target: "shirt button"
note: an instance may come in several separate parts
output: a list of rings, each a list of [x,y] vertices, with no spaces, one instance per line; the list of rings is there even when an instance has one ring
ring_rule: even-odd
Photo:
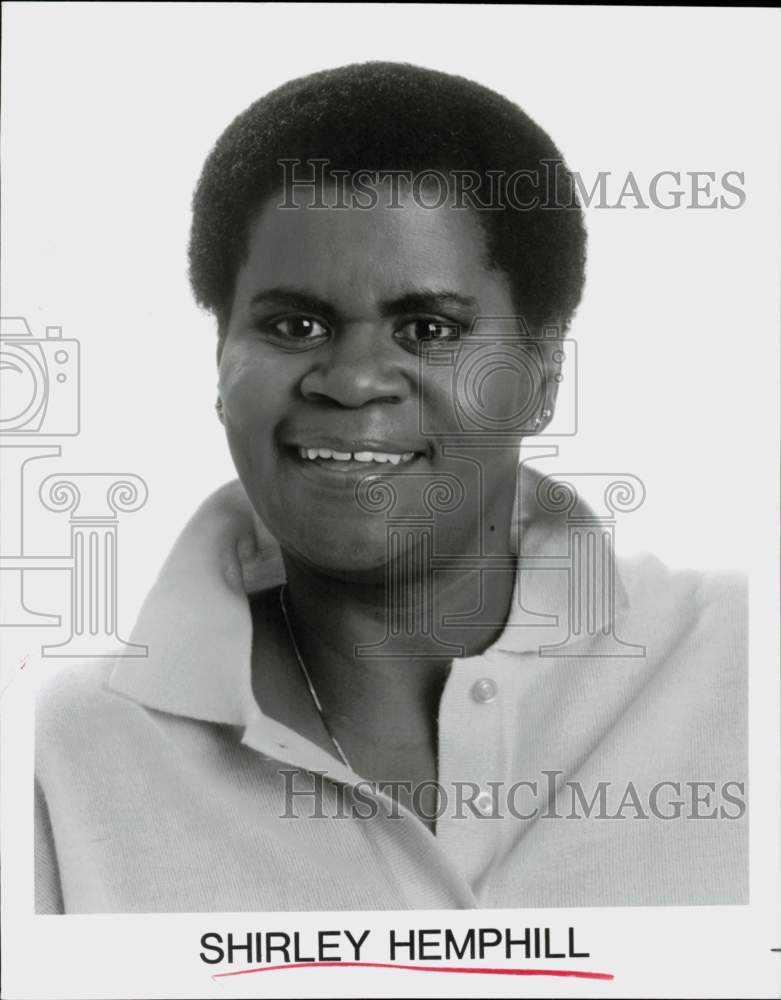
[[[479,703],[487,703],[491,701],[496,697],[498,690],[497,684],[491,678],[484,678],[477,681],[473,686],[471,692],[473,700]]]
[[[493,809],[493,797],[490,791],[482,790],[474,800],[474,804],[476,808],[482,815],[486,816],[492,813]]]

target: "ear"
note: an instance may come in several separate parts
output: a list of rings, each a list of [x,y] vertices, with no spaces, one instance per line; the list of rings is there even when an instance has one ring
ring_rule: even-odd
[[[555,414],[559,385],[563,378],[562,366],[564,358],[563,341],[566,335],[566,331],[564,327],[558,324],[549,324],[542,328],[539,341],[543,360],[543,368],[545,375],[545,384],[542,396],[544,401],[540,424],[536,432],[539,433],[547,427]]]
[[[224,346],[227,330],[225,325],[221,321],[218,325],[218,339],[216,353],[216,358],[217,366],[219,367]]]
[[[218,321],[218,340],[216,354],[218,373],[220,365],[227,331],[226,327],[222,322]],[[218,378],[217,399],[215,405],[216,412],[220,422],[224,425],[225,421],[224,417],[222,400],[220,395],[219,382]]]

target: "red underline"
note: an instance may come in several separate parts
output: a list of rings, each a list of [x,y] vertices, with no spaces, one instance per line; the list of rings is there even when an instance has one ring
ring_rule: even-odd
[[[459,966],[433,966],[392,963],[325,961],[327,962],[306,962],[256,967],[248,969],[213,974],[212,979],[288,969],[317,968],[371,968],[403,970],[421,972],[452,973],[521,976],[545,976],[603,980],[614,980],[614,975],[609,973],[559,969],[501,968]]]

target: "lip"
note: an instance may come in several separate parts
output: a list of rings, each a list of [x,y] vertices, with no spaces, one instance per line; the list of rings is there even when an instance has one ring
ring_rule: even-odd
[[[429,453],[429,448],[420,442],[404,441],[375,438],[345,438],[314,434],[296,436],[284,442],[285,447],[296,449],[301,447],[306,448],[326,448],[337,452],[354,454],[358,452],[367,451],[380,452],[401,455],[412,451],[418,457]]]
[[[389,463],[363,462],[359,463],[351,462],[349,469],[346,462],[316,461],[300,458],[297,445],[284,448],[286,461],[296,474],[304,479],[313,486],[344,495],[342,491],[347,490],[352,494],[359,483],[385,479],[390,476],[402,474],[417,466],[425,457],[418,452],[410,461],[396,465]],[[392,450],[386,445],[381,449],[375,444],[373,449],[361,441],[361,446],[355,450]],[[300,447],[330,447],[338,451],[337,445],[311,444]],[[346,442],[341,442],[346,450]]]

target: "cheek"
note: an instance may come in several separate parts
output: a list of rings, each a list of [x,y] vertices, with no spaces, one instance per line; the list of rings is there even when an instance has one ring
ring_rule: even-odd
[[[272,482],[275,477],[276,450],[275,435],[280,422],[285,416],[292,383],[263,357],[238,350],[223,354],[219,371],[219,384],[227,442],[237,473],[250,497],[258,496],[260,484]]]
[[[222,400],[226,426],[235,433],[243,434],[262,435],[264,428],[271,432],[275,422],[274,417],[282,415],[284,402],[289,396],[290,390],[284,375],[275,369],[267,359],[238,350],[223,354],[219,369],[219,389]]]
[[[535,384],[539,379],[531,377],[517,357],[481,351],[462,356],[453,364],[432,369],[425,383],[421,404],[421,421],[424,431],[434,436],[464,433],[470,437],[517,436],[527,432],[538,409],[538,391]]]
[[[491,359],[476,371],[471,379],[466,379],[459,387],[459,405],[462,412],[477,426],[487,432],[519,433],[529,421],[529,404],[531,396],[520,373],[499,359]]]

